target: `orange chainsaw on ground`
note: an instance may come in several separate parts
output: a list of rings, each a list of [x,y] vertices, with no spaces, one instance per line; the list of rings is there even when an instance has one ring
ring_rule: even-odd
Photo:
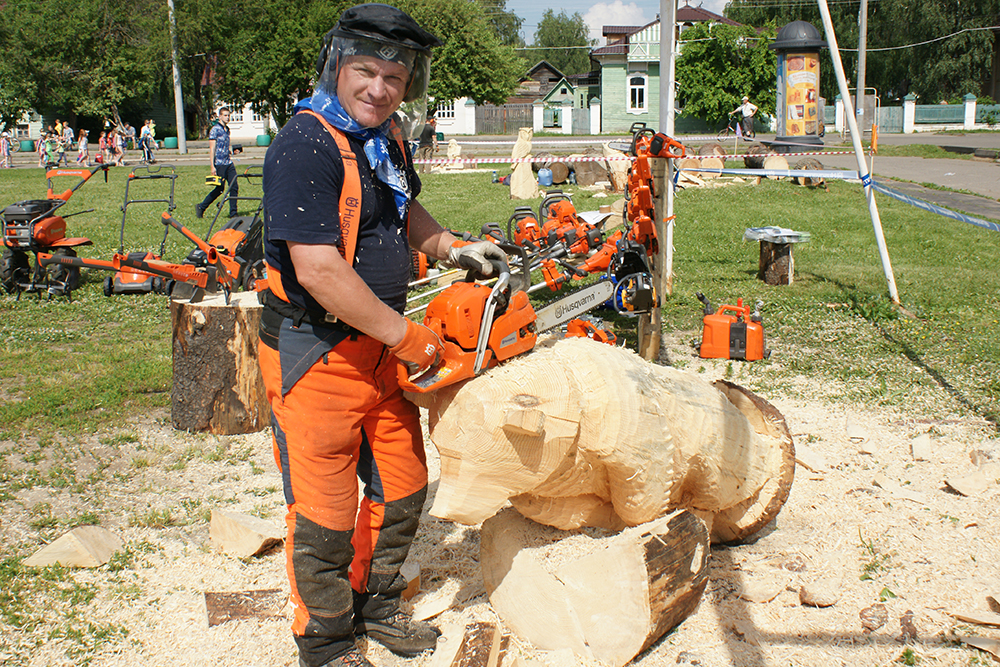
[[[549,303],[536,311],[531,305],[524,289],[511,290],[509,266],[499,262],[494,264],[494,272],[499,275],[492,287],[474,281],[474,271],[467,274],[466,281],[454,283],[433,299],[427,307],[423,324],[436,333],[444,344],[444,354],[439,362],[416,377],[410,377],[404,364],[399,365],[399,382],[404,391],[426,393],[473,377],[503,361],[531,350],[535,346],[539,333],[570,323],[568,335],[589,337],[602,342],[614,343],[614,335],[590,321],[574,322],[588,311],[608,301],[614,294],[615,286],[611,279],[603,279]],[[502,243],[501,248],[508,252],[520,253],[523,268],[529,266],[524,248]]]

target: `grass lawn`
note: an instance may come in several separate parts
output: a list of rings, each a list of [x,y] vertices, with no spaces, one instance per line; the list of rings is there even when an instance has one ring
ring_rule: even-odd
[[[766,395],[795,391],[797,376],[820,379],[830,400],[848,399],[888,405],[923,404],[933,411],[975,414],[994,421],[1000,416],[1000,345],[995,334],[1000,317],[1000,277],[994,268],[1000,249],[999,234],[935,216],[883,197],[878,202],[902,304],[912,316],[901,316],[891,306],[863,195],[858,186],[834,181],[828,193],[767,180],[761,184],[680,192],[676,198],[675,267],[674,293],[664,297],[664,333],[694,345],[700,337],[701,307],[694,294],[702,291],[716,304],[764,300],[764,326],[773,355],[764,362],[732,364],[733,378]],[[151,407],[168,405],[171,380],[169,313],[166,298],[157,295],[104,297],[101,287],[106,273],[84,271],[81,287],[70,300],[0,295],[0,437],[10,440],[55,429],[92,431],[121,423]],[[448,228],[476,231],[486,222],[505,223],[517,204],[502,185],[492,184],[489,173],[426,175],[421,202]],[[68,219],[69,235],[89,237],[95,244],[79,248],[81,256],[108,258],[118,245],[126,170],[114,169],[107,184],[99,173],[75,194],[64,211],[97,210]],[[812,241],[796,247],[795,283],[789,287],[768,287],[756,278],[758,244],[741,241],[745,227],[775,225],[811,232]],[[158,219],[163,204],[133,204],[129,209],[125,234],[126,250],[157,250],[164,230]],[[204,195],[203,167],[179,167],[175,218],[202,234],[211,220],[195,220],[192,207]],[[45,197],[40,169],[7,171],[0,182],[1,202]],[[163,181],[132,183],[130,198],[165,198]],[[168,237],[165,258],[180,262],[192,246],[173,230]],[[579,211],[613,201],[570,187]],[[242,196],[254,196],[253,186],[242,186]],[[56,189],[75,181],[67,177]]]

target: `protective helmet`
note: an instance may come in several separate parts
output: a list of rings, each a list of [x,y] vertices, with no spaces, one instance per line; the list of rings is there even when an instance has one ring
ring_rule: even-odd
[[[222,185],[222,177],[218,175],[213,175],[209,174],[211,175],[206,176],[205,185],[209,187],[217,187]]]
[[[335,96],[339,72],[347,57],[354,55],[367,55],[403,65],[410,73],[408,88],[398,113],[403,123],[402,131],[406,137],[414,136],[423,126],[426,115],[426,98],[430,72],[431,47],[443,45],[439,39],[419,26],[412,17],[395,7],[376,3],[365,3],[345,10],[336,25],[323,38],[316,64],[316,89]]]

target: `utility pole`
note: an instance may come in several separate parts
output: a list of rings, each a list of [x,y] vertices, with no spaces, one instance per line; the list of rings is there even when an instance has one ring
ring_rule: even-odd
[[[861,0],[859,15],[859,41],[857,79],[857,85],[855,99],[855,115],[861,132],[864,133],[864,117],[865,82],[866,60],[867,28],[867,12],[868,0]]]
[[[187,154],[186,139],[186,131],[184,117],[184,111],[180,72],[178,58],[177,35],[174,0],[167,0],[169,25],[171,41],[173,77],[174,87],[176,124],[178,137],[178,148],[179,154]]]

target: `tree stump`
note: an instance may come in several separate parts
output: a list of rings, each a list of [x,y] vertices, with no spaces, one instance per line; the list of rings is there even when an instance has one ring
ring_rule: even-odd
[[[491,606],[517,635],[543,650],[571,649],[576,655],[618,667],[624,665],[695,611],[707,582],[709,542],[705,523],[688,511],[679,510],[657,520],[607,537],[566,533],[533,523],[509,508],[482,524],[480,561]]]
[[[648,363],[628,350],[584,339],[561,339],[540,344],[532,353],[512,360],[468,382],[411,398],[429,409],[430,437],[441,454],[441,477],[430,514],[467,524],[478,524],[494,514],[509,500],[527,518],[565,530],[586,526],[614,529],[646,523],[678,508],[690,509],[709,523],[713,541],[743,540],[774,518],[787,497],[794,473],[794,446],[781,414],[762,399],[735,385],[719,388],[683,371]]]
[[[793,281],[794,273],[793,244],[787,243],[777,243],[761,240],[760,245],[758,277],[769,285],[790,285]]]
[[[221,435],[246,433],[260,431],[270,424],[270,414],[257,356],[258,329],[262,308],[255,292],[234,293],[228,306],[222,294],[209,297],[198,303],[176,300],[171,301],[171,312],[173,339],[173,385],[171,395],[171,416],[174,427],[181,430],[206,431]]]
[[[816,178],[804,177],[793,177],[793,182],[806,187],[823,187],[826,192],[830,191],[824,178],[820,177]],[[795,163],[794,169],[799,170],[824,170],[823,164],[815,158],[805,157]]]

